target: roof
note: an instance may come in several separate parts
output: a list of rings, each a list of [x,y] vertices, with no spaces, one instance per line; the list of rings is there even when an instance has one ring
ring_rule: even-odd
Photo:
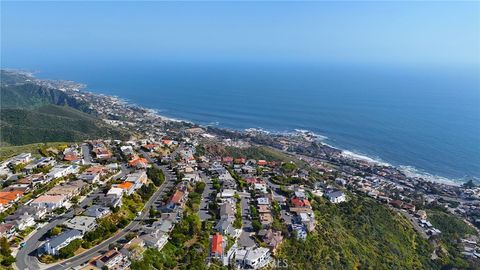
[[[291,201],[292,204],[297,207],[307,207],[311,206],[309,201],[306,199],[292,198]]]
[[[184,193],[184,192],[177,190],[172,196],[170,200],[172,203],[179,204],[182,199],[183,199]]]
[[[141,164],[142,163],[146,165],[147,163],[148,165],[148,163],[147,159],[143,158],[138,158],[140,157],[133,159],[129,161],[129,165],[132,166],[137,166]]]
[[[336,198],[340,197],[344,195],[342,191],[333,191],[326,194],[326,196],[330,198]]]
[[[122,189],[125,190],[129,190],[133,185],[133,183],[131,182],[124,182],[118,185],[117,186],[117,187]]]
[[[82,235],[82,234],[79,230],[71,229],[73,230],[68,230],[50,239],[47,243],[49,243],[52,248],[56,247],[62,244],[68,239],[76,237],[80,238]]]
[[[8,203],[15,200],[22,195],[23,195],[24,192],[20,190],[13,190],[11,191],[0,191],[0,199],[2,202],[2,204],[4,200],[5,201]]]
[[[90,207],[83,213],[86,216],[94,217],[98,218],[99,217],[107,214],[111,212],[109,208],[96,205],[94,205]]]
[[[14,227],[14,224],[6,223],[2,224],[0,224],[0,233],[4,233],[8,231]]]
[[[223,248],[222,244],[223,240],[222,239],[222,235],[218,233],[217,233],[213,236],[211,244],[211,252],[214,253],[222,254],[223,252]]]
[[[267,161],[265,160],[258,160],[257,163],[257,165],[267,165]]]
[[[43,195],[34,200],[33,203],[53,203],[60,202],[64,201],[66,197],[62,195]]]
[[[104,254],[99,260],[104,263],[106,263],[108,262],[117,256],[121,255],[118,251],[114,250],[110,250]]]

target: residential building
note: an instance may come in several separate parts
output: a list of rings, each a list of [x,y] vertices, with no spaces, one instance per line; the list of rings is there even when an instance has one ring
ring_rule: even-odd
[[[339,190],[334,190],[336,191],[330,191],[325,194],[325,195],[330,202],[335,203],[339,203],[344,202],[346,201],[346,197],[344,193],[343,192]]]
[[[88,208],[87,208],[83,214],[84,215],[90,217],[96,218],[96,219],[104,217],[110,214],[111,212],[111,211],[108,207],[104,207],[97,205],[93,205]]]
[[[218,233],[217,233],[215,234],[214,234],[211,240],[210,251],[210,255],[211,257],[221,259],[223,256],[223,251],[225,243],[224,243],[222,235]]]
[[[99,268],[103,268],[106,267],[107,269],[116,270],[124,270],[129,269],[130,264],[131,264],[129,260],[118,251],[116,250],[110,250],[107,252],[94,262],[95,266]]]
[[[40,208],[46,208],[49,210],[53,210],[64,206],[67,201],[68,200],[66,196],[60,195],[43,195],[32,201],[30,205]]]
[[[68,245],[73,240],[82,238],[82,234],[80,231],[76,230],[67,230],[56,236],[50,239],[42,246],[43,251],[48,254],[53,255],[58,255],[59,250],[64,247]]]
[[[67,228],[74,229],[79,231],[83,234],[96,228],[97,227],[96,218],[87,216],[75,216],[75,217],[65,222],[64,224]]]

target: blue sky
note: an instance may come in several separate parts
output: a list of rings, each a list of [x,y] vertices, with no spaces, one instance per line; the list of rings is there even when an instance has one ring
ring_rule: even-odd
[[[479,65],[480,31],[480,4],[476,2],[249,2],[50,2],[2,2],[1,19],[1,48],[2,66],[26,66],[41,62],[139,60],[143,59],[177,61],[271,61],[362,64],[467,65]]]

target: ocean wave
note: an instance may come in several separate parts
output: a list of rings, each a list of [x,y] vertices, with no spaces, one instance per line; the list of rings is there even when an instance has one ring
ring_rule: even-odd
[[[359,160],[375,164],[378,164],[384,166],[392,166],[392,165],[382,160],[378,157],[371,157],[364,154],[353,151],[345,150],[338,149],[342,151],[342,156],[350,158],[357,160]]]
[[[432,174],[429,173],[416,168],[412,166],[401,165],[397,167],[399,168],[399,170],[404,173],[407,177],[415,178],[419,178],[432,182],[458,186],[465,182],[465,180],[463,179],[452,179]]]

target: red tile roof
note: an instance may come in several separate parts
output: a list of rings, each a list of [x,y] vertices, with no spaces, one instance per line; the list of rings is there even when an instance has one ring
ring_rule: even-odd
[[[310,202],[306,199],[293,198],[292,197],[291,202],[295,207],[309,207],[311,206]]]
[[[138,158],[138,157],[134,159],[129,161],[129,165],[133,167],[135,167],[139,165],[141,163],[146,164],[144,165],[148,164],[148,161],[144,158]]]
[[[176,204],[180,204],[181,201],[184,195],[184,192],[177,190],[172,196],[170,200],[171,202]]]
[[[222,239],[222,235],[218,233],[217,233],[213,236],[211,244],[211,253],[220,254],[224,253],[223,252],[223,248],[222,244],[223,240]]]
[[[266,160],[258,160],[257,163],[257,165],[262,166],[264,166],[268,164]]]
[[[233,162],[233,157],[227,156],[228,157],[223,157],[222,160],[223,162],[228,163]]]

